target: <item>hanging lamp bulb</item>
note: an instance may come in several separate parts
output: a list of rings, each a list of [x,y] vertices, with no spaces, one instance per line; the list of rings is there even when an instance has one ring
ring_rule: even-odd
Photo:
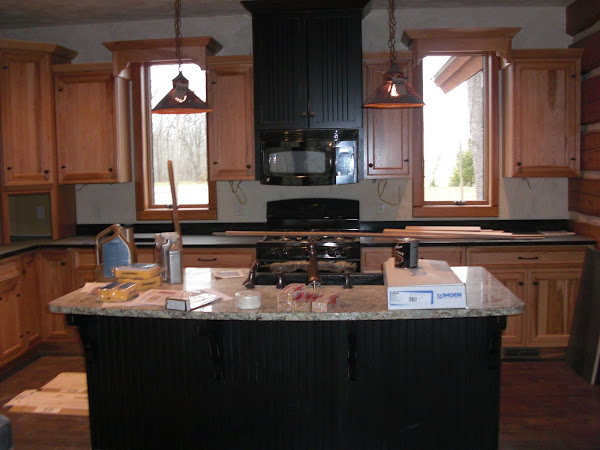
[[[173,89],[152,109],[152,113],[159,114],[184,114],[207,113],[213,110],[189,89],[189,82],[183,75],[181,69],[182,64],[181,49],[181,40],[182,42],[180,14],[181,6],[181,0],[175,0],[175,32],[176,54],[179,66],[179,74],[172,80],[173,84]]]
[[[383,75],[383,81],[363,105],[364,108],[386,109],[405,108],[420,107],[424,106],[424,102],[417,92],[409,85],[407,77],[405,77],[403,72],[399,69],[396,62],[395,41],[395,18],[394,16],[395,4],[394,0],[389,0],[388,11],[390,33],[388,43],[390,51],[390,69]]]

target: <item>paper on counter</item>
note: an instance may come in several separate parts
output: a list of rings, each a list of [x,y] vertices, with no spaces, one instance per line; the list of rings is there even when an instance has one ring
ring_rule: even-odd
[[[142,306],[157,306],[165,308],[167,296],[179,296],[185,291],[181,290],[155,289],[151,289],[141,293],[135,298],[126,302],[106,302],[102,303],[102,308],[124,308]],[[225,295],[222,293],[213,289],[206,289],[206,288],[201,291],[220,296],[222,300],[232,300],[232,297]]]
[[[217,271],[213,272],[213,276],[217,279],[238,278],[240,278],[246,276],[244,273],[239,270],[220,270],[222,271]]]

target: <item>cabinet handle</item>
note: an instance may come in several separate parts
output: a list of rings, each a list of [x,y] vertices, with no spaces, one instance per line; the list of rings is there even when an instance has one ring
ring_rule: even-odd
[[[534,281],[533,284],[534,286],[538,286],[539,285],[538,281]]]
[[[219,163],[217,161],[213,161],[213,165],[217,165]]]
[[[64,166],[61,166],[61,169],[66,169],[66,166],[62,165]]]
[[[518,283],[519,286],[523,286],[524,284],[524,282],[520,281]]]
[[[539,258],[539,256],[529,257],[525,257],[519,256],[518,259],[521,260],[538,260]]]
[[[113,172],[113,168],[108,168],[108,172]]]
[[[405,162],[409,162],[409,159],[408,158],[406,159],[402,160]]]
[[[202,262],[206,262],[217,261],[217,259],[216,257],[212,258],[203,258],[199,257],[198,256],[197,261]]]
[[[372,168],[373,167],[373,163],[370,163],[369,162],[368,167]]]
[[[57,88],[58,92],[63,92],[63,88],[58,88],[58,90]]]
[[[519,168],[520,166],[521,168],[522,164],[521,162],[517,162],[516,164]]]
[[[248,169],[251,169],[252,166],[250,165],[246,165],[247,170]]]
[[[573,157],[569,159],[572,161],[575,161],[576,159],[577,158]]]
[[[64,261],[62,261],[61,260],[60,265],[64,267],[65,265],[66,267],[66,262]]]
[[[301,117],[304,118],[308,117],[307,116],[307,114],[308,113],[305,112],[301,113]]]
[[[12,170],[12,167],[7,167],[7,170]]]
[[[3,69],[8,69],[8,66],[3,66]]]
[[[311,112],[310,115],[311,118],[314,118],[315,117],[315,113],[313,112]]]

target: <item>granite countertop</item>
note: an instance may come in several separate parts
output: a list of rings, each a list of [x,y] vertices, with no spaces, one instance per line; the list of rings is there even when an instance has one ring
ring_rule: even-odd
[[[213,289],[233,298],[229,300],[221,300],[203,308],[188,312],[167,310],[162,307],[149,305],[132,307],[116,306],[96,301],[96,295],[84,294],[78,290],[57,299],[50,303],[50,312],[83,315],[97,315],[147,318],[223,320],[272,321],[296,321],[387,320],[474,317],[515,315],[524,312],[524,303],[501,283],[482,267],[456,267],[452,269],[466,285],[467,308],[454,309],[398,310],[388,310],[387,305],[386,287],[381,285],[363,285],[355,286],[351,289],[344,289],[340,286],[326,286],[319,289],[339,294],[338,304],[328,312],[277,312],[277,289],[273,286],[257,286],[254,291],[261,293],[262,306],[257,310],[238,310],[233,299],[235,292],[246,289],[242,286],[249,269],[239,269],[245,277],[225,279],[216,279],[214,273],[223,269],[185,268],[184,285],[163,285],[168,289]]]

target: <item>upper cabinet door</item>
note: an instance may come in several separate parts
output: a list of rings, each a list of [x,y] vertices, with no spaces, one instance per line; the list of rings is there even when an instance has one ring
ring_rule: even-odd
[[[131,181],[129,114],[129,92],[127,79],[112,76],[112,63],[99,63],[97,64],[77,64],[54,67],[56,114],[57,153],[59,184],[85,183],[114,183]]]
[[[255,75],[255,124],[258,129],[338,128],[357,128],[362,126],[361,13],[359,9],[339,11],[318,11],[255,13],[253,17],[253,44]]]
[[[3,183],[8,186],[31,185],[48,185],[54,183],[56,167],[54,160],[54,119],[50,65],[51,56],[43,52],[9,50],[0,52],[0,109],[2,136]]]
[[[347,11],[313,11],[307,13],[308,71],[308,109],[309,127],[314,128],[358,128],[362,126],[362,68],[361,14],[359,10]]]
[[[512,50],[513,61],[504,71],[504,175],[510,177],[575,177],[579,175],[580,75],[580,65],[581,49],[561,49],[559,50]]]
[[[401,178],[410,176],[410,158],[412,142],[413,109],[376,109],[366,108],[362,111],[364,115],[365,143],[365,165],[364,170],[365,178]],[[383,76],[390,68],[389,54],[381,52],[372,52],[364,54],[364,93],[365,101],[383,81]],[[397,63],[400,68],[404,68],[406,74],[410,74],[410,67],[411,59],[410,52],[398,52]]]
[[[253,35],[255,107],[255,123],[257,128],[273,129],[298,128],[306,128],[308,124],[307,103],[306,33],[303,13],[287,12],[279,13],[256,14],[253,18]]]
[[[210,181],[238,180],[254,180],[254,129],[252,109],[253,101],[252,55],[241,56],[208,57],[207,64],[209,81],[208,86],[208,103],[214,110],[207,115],[208,127],[208,147],[209,177]]]

